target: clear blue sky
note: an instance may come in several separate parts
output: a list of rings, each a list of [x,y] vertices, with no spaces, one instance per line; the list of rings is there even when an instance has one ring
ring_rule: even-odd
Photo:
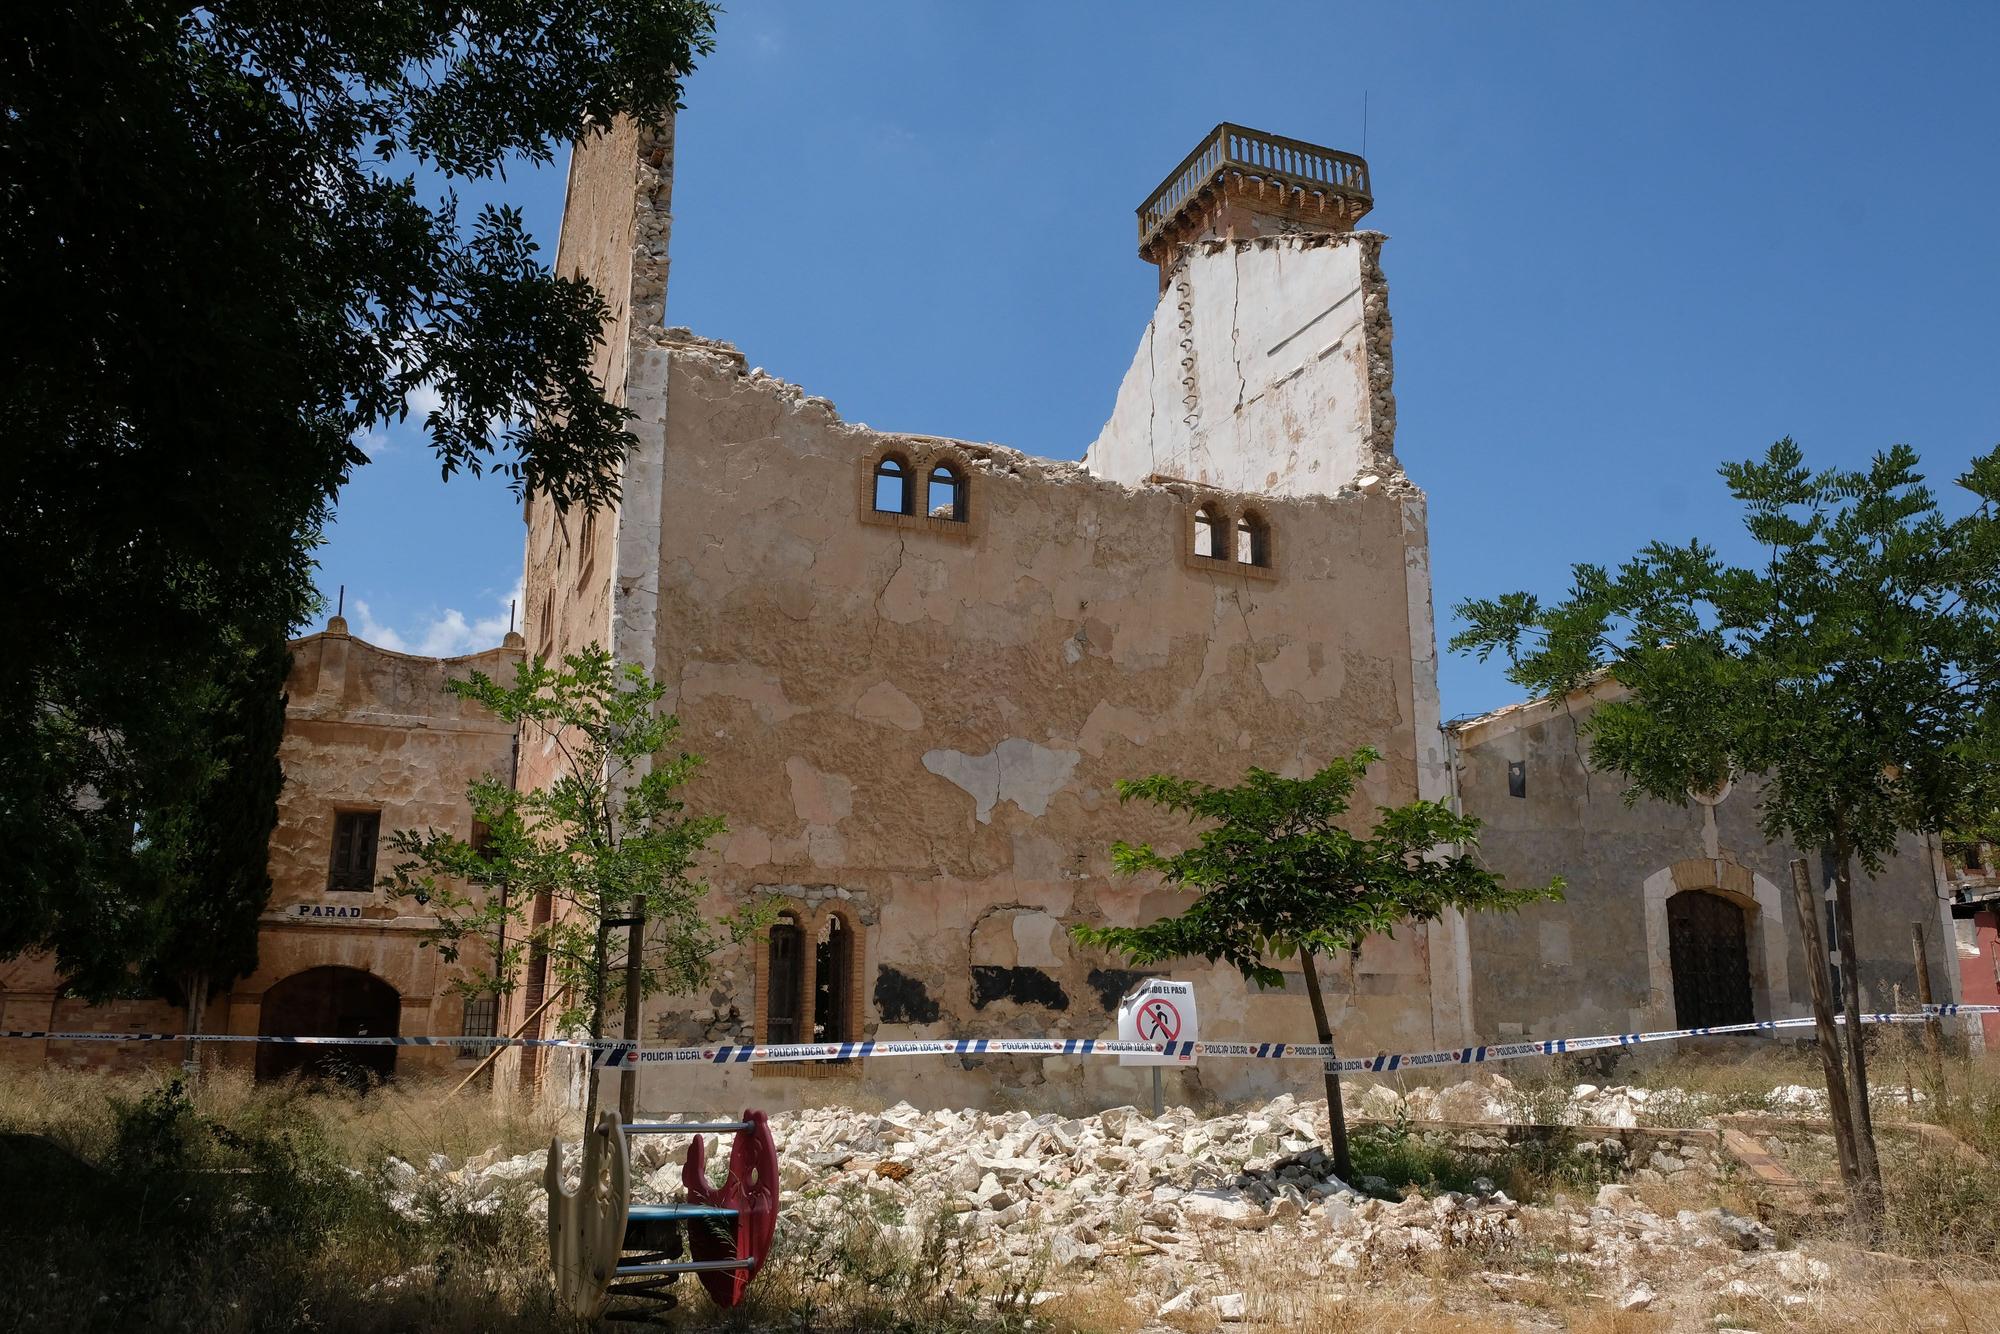
[[[1559,593],[1575,560],[1618,561],[1647,538],[1703,536],[1730,545],[1738,528],[1713,469],[1791,433],[1816,464],[1855,463],[1897,440],[1916,446],[1941,484],[2000,437],[2000,11],[1993,5],[1206,5],[798,4],[745,0],[721,21],[717,53],[691,78],[680,124],[668,321],[739,343],[752,363],[832,399],[846,418],[1076,458],[1102,424],[1156,295],[1153,271],[1135,257],[1133,209],[1208,128],[1224,119],[1356,151],[1366,135],[1395,318],[1400,459],[1428,496],[1441,639],[1455,601],[1516,588]],[[395,431],[345,494],[321,562],[323,591],[345,582],[354,629],[419,650],[459,652],[497,639],[522,556],[520,509],[496,480],[441,482],[420,440]],[[1440,668],[1446,715],[1484,710],[1516,695],[1497,668],[1448,657]],[[563,185],[562,163],[504,183],[552,254]]]

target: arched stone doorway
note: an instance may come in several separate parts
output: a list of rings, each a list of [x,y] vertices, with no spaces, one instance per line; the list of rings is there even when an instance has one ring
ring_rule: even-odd
[[[1668,937],[1676,1023],[1681,1028],[1709,1027],[1753,1022],[1755,1015],[1745,908],[1721,895],[1704,890],[1685,890],[1667,899]]]
[[[1790,999],[1785,921],[1777,887],[1767,879],[1725,857],[1684,859],[1647,877],[1642,886],[1649,972],[1649,999],[1638,1020],[1648,1028],[1701,1027],[1788,1017],[1801,1011]]]
[[[259,1033],[268,1036],[398,1036],[402,1000],[395,988],[364,970],[336,965],[310,968],[279,981],[265,991],[261,1002]],[[396,1050],[395,1046],[315,1044],[305,1045],[259,1044],[256,1067],[258,1080],[278,1079],[296,1072],[356,1084],[379,1082],[394,1075]]]

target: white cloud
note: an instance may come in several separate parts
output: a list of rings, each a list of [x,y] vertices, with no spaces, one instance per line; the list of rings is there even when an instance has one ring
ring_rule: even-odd
[[[353,442],[371,461],[393,450],[393,443],[385,431],[378,427],[370,427],[364,430],[356,432],[352,437]]]
[[[376,619],[367,601],[356,598],[354,605],[356,616],[355,634],[362,639],[392,651],[437,657],[457,656],[498,646],[509,626],[510,607],[517,606],[522,596],[522,581],[518,576],[512,588],[498,599],[491,614],[469,618],[458,609],[449,607],[422,625],[399,630]]]
[[[430,413],[440,408],[443,402],[441,394],[435,382],[428,381],[415,387],[406,394],[406,401],[412,420],[420,423],[426,420]]]

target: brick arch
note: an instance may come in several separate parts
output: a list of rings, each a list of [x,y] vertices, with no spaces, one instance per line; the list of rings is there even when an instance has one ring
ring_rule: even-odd
[[[863,523],[922,531],[938,535],[967,539],[977,536],[983,526],[983,504],[976,491],[981,484],[972,465],[979,453],[950,443],[919,438],[889,438],[857,456],[858,514]],[[907,512],[880,511],[874,507],[876,470],[885,459],[894,459],[908,471]],[[949,466],[958,480],[960,518],[933,518],[928,511],[928,491],[931,472],[937,466]]]
[[[392,985],[365,969],[339,965],[317,965],[294,972],[265,990],[260,1000],[258,1031],[263,1036],[357,1036],[392,1037],[400,1035],[402,996]],[[356,1046],[259,1044],[256,1055],[256,1076],[261,1081],[295,1073],[386,1079],[395,1073],[397,1048],[390,1046]]]
[[[1184,553],[1189,562],[1222,564],[1232,560],[1235,528],[1235,517],[1217,496],[1196,496],[1185,507]],[[1210,526],[1210,555],[1199,551],[1200,523],[1206,517]]]
[[[1239,566],[1260,571],[1275,571],[1277,562],[1277,534],[1275,526],[1264,508],[1254,503],[1244,505],[1236,516],[1237,522],[1228,532],[1228,556]],[[1251,531],[1253,546],[1252,559],[1245,560],[1239,547],[1241,531],[1246,527]]]
[[[974,508],[971,462],[962,451],[950,446],[935,446],[924,451],[921,463],[921,482],[917,500],[919,513],[935,522],[965,523],[970,521]],[[948,469],[956,483],[956,517],[939,518],[932,514],[930,489],[934,473],[940,468]]]
[[[756,937],[756,997],[753,1009],[753,1037],[758,1044],[787,1040],[800,1043],[831,1040],[858,1041],[864,1037],[865,1014],[863,981],[866,958],[866,926],[857,910],[846,904],[832,901],[813,908],[792,896],[777,900],[777,915],[793,917],[799,930],[797,1034],[789,1038],[772,1036],[770,1019],[775,979],[771,975],[771,925],[760,930]],[[851,1072],[859,1062],[843,1065],[815,1062],[762,1064],[753,1067],[753,1076],[784,1075],[812,1078]],[[840,1006],[838,1039],[816,1038],[813,1033],[823,982],[833,982],[832,991]],[[844,975],[836,980],[821,977],[820,945],[831,929],[846,933]]]

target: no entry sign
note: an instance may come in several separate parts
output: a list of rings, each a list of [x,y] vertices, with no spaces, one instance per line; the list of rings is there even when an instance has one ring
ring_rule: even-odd
[[[1177,1044],[1175,1055],[1120,1055],[1120,1064],[1126,1066],[1191,1065],[1196,1062],[1190,1047],[1183,1055],[1178,1044],[1190,1044],[1199,1040],[1193,983],[1168,979],[1147,979],[1124,997],[1119,1006],[1119,1038],[1124,1041]]]

